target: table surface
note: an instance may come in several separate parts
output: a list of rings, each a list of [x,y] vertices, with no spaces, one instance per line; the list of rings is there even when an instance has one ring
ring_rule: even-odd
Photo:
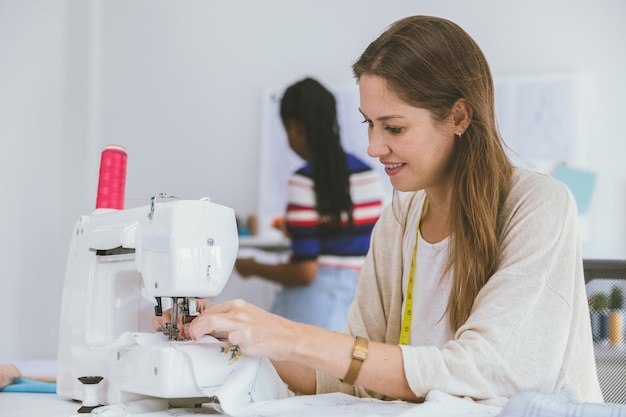
[[[77,410],[82,406],[81,402],[69,399],[50,393],[26,393],[2,392],[0,395],[0,415],[9,417],[72,417],[78,415]],[[80,415],[85,416],[85,414]]]
[[[478,404],[471,401],[439,393],[431,400],[423,404],[414,404],[402,402],[388,402],[357,398],[336,393],[309,396],[293,397],[288,399],[258,403],[259,408],[255,408],[250,415],[257,416],[292,417],[296,415],[303,417],[319,416],[336,417],[369,417],[373,416],[384,417],[438,417],[444,416],[465,417],[471,415],[475,417],[496,417],[502,408]],[[0,392],[0,417],[86,417],[91,414],[78,414],[78,410],[83,403],[50,393],[32,393]],[[146,414],[152,416],[198,416],[198,409],[190,408],[188,409],[178,409],[173,413],[169,410]],[[219,415],[214,409],[204,409],[201,414]],[[112,415],[127,415],[125,411],[107,410],[113,411]],[[131,413],[131,415],[141,415],[141,413]]]

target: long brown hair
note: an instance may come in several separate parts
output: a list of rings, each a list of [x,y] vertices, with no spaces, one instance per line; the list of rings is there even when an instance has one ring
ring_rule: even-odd
[[[453,105],[459,98],[465,98],[473,110],[471,121],[462,138],[458,139],[455,151],[455,183],[453,191],[450,216],[450,253],[448,269],[453,268],[453,283],[446,311],[452,330],[458,329],[469,317],[476,296],[497,268],[500,256],[499,239],[502,225],[499,220],[499,213],[510,190],[513,167],[506,153],[495,121],[494,87],[490,69],[481,49],[464,30],[454,23],[441,18],[426,16],[414,16],[398,20],[369,45],[352,67],[357,81],[364,73],[383,77],[392,91],[407,104],[430,110],[436,120],[442,121],[449,115]]]

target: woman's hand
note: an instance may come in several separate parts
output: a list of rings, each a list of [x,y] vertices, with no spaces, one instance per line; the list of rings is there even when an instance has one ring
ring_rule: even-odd
[[[0,365],[0,388],[2,388],[13,383],[17,378],[21,377],[21,373],[15,366],[10,364]]]
[[[241,300],[233,300],[220,304],[216,304],[205,309],[202,314],[190,323],[187,330],[192,339],[201,339],[206,333],[220,339],[227,339],[230,343],[238,345],[243,354],[259,357],[265,357],[275,360],[287,360],[290,356],[290,349],[294,348],[298,339],[296,331],[298,327],[296,323],[274,314]]]
[[[235,263],[235,269],[240,276],[244,278],[255,276],[283,285],[291,286],[306,285],[310,284],[315,280],[318,269],[318,264],[316,260],[307,260],[296,262],[289,262],[274,264],[267,264],[256,261],[254,258],[238,258]]]
[[[311,346],[311,340],[317,340],[320,332],[328,336],[335,335],[348,338],[349,350],[354,342],[351,337],[339,335],[331,331],[300,323],[294,322],[277,315],[270,313],[243,300],[233,300],[220,304],[216,304],[203,311],[201,315],[188,325],[188,332],[192,339],[199,339],[208,334],[221,340],[227,340],[232,344],[237,345],[243,354],[251,356],[268,358],[272,361],[282,380],[294,390],[302,394],[314,394],[316,377],[312,364],[308,364],[303,358],[309,358],[313,356],[309,350],[320,350]],[[334,346],[332,342],[327,346]]]
[[[235,264],[235,269],[240,276],[244,278],[247,278],[253,275],[256,275],[257,263],[254,258],[237,258]]]
[[[152,323],[155,331],[165,332],[167,324],[172,322],[172,308],[164,310],[161,316],[153,316]],[[189,339],[190,337],[187,331],[188,325],[196,316],[186,316],[178,313],[177,318],[177,326],[180,332],[180,337],[184,339]],[[214,304],[213,302],[206,299],[197,298],[195,302],[196,307],[195,312],[202,313],[205,309]]]

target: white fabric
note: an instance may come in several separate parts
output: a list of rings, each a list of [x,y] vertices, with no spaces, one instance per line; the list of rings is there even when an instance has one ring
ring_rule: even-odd
[[[565,391],[558,391],[551,394],[544,394],[533,392],[524,392],[516,395],[507,402],[499,417],[626,417],[626,405],[622,404],[600,403],[591,403],[587,402],[579,403],[572,402],[572,393]]]
[[[334,393],[309,396],[299,396],[286,399],[265,401],[252,404],[242,413],[238,414],[239,417],[343,417],[347,416],[364,417],[494,417],[499,415],[502,408],[479,404],[471,400],[454,397],[439,391],[433,391],[427,397],[425,402],[420,404],[409,403],[401,401],[385,401],[369,398],[358,398],[341,393]],[[215,413],[209,408],[182,408],[168,409],[161,400],[141,400],[133,402],[96,409],[91,414],[103,417],[156,417],[205,415]]]

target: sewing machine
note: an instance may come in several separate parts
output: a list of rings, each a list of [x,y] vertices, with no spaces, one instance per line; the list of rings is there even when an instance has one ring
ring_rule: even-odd
[[[85,400],[85,381],[97,387],[97,404],[112,404],[150,397],[171,398],[185,398],[204,397],[195,382],[189,361],[170,344],[179,337],[176,314],[194,315],[194,299],[215,296],[221,292],[231,273],[238,251],[237,226],[233,210],[206,200],[175,200],[161,203],[153,197],[149,206],[123,210],[97,210],[91,215],[81,216],[73,228],[62,297],[57,364],[57,394],[79,400]],[[153,331],[152,318],[159,309],[166,309],[171,301],[173,321],[168,323],[167,336]],[[150,343],[136,343],[137,340],[150,340]]]

